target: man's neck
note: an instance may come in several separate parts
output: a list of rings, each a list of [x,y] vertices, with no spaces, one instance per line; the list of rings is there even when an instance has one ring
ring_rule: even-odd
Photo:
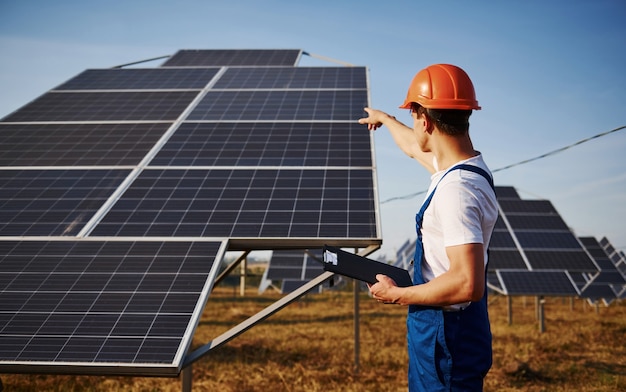
[[[469,159],[479,154],[473,147],[472,143],[468,135],[456,137],[440,134],[438,142],[433,150],[439,171],[446,170],[461,161]]]

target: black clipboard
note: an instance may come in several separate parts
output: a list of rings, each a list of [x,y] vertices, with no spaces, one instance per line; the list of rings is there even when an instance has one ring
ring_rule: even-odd
[[[397,286],[402,287],[412,286],[413,282],[407,270],[395,266],[370,259],[330,246],[326,245],[323,252],[324,270],[332,272],[368,283],[373,284],[377,282],[375,275],[380,274],[386,275],[393,279]]]

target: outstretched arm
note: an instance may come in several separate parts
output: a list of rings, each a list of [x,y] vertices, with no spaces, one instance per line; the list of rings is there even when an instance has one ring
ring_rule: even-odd
[[[416,160],[426,168],[430,173],[434,173],[435,169],[433,165],[433,157],[432,153],[422,151],[418,144],[412,128],[411,128],[399,121],[394,117],[382,111],[370,108],[363,109],[368,113],[368,117],[362,118],[357,121],[361,124],[367,125],[369,130],[373,131],[384,125],[387,127],[398,147],[408,156]]]

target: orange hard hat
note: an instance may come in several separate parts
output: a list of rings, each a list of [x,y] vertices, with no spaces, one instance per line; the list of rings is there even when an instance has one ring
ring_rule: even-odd
[[[475,91],[472,82],[466,72],[459,67],[448,64],[435,64],[427,67],[417,73],[413,79],[409,88],[405,102],[399,108],[409,109],[413,101],[426,108],[433,109],[440,109],[479,110],[481,109],[475,96]]]

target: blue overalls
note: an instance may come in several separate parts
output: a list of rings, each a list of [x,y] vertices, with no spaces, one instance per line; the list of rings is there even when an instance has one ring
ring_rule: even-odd
[[[407,318],[407,333],[409,360],[408,382],[410,391],[482,391],[483,380],[492,365],[491,333],[487,310],[487,287],[482,298],[479,302],[473,302],[463,310],[455,311],[445,311],[438,307],[410,305]],[[423,247],[421,230],[424,213],[429,205],[436,190],[436,185],[416,216],[417,239],[414,260],[414,285],[425,283],[422,275]],[[442,178],[453,170],[468,170],[479,174],[486,178],[493,189],[493,182],[488,173],[476,166],[460,164],[447,171]]]

